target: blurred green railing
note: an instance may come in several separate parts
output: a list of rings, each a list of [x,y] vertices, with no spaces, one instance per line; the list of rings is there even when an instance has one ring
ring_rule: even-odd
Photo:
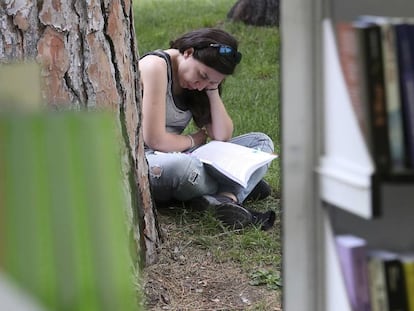
[[[14,281],[20,288],[34,297],[48,310],[105,311],[119,311],[138,310],[138,300],[131,259],[128,248],[127,228],[125,218],[125,194],[122,187],[122,181],[119,142],[121,138],[111,115],[103,112],[84,113],[64,112],[52,113],[0,114],[0,272]]]

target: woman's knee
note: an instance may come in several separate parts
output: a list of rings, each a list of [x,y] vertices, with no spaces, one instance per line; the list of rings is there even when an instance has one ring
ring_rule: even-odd
[[[274,144],[272,140],[267,134],[260,132],[251,132],[234,138],[230,141],[232,142],[252,148],[261,150],[265,152],[274,152]]]
[[[263,151],[270,152],[274,152],[274,144],[272,140],[267,134],[259,132],[256,132],[258,133],[254,133],[257,135],[258,143],[261,147],[262,152]]]

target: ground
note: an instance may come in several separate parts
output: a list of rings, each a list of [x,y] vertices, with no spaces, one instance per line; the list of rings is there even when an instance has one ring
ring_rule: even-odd
[[[159,213],[158,218],[162,231],[163,241],[158,262],[144,269],[144,289],[146,305],[146,310],[189,310],[193,311],[210,310],[256,310],[277,311],[281,310],[281,290],[272,290],[263,285],[255,286],[249,284],[250,279],[247,273],[241,268],[240,264],[231,260],[221,260],[210,252],[209,248],[194,242],[189,236],[188,232],[168,214]],[[280,226],[280,220],[277,220],[276,228],[270,230],[278,230],[277,226]]]

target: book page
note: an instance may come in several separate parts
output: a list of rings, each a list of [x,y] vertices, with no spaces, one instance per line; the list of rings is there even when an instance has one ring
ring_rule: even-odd
[[[203,162],[212,166],[227,176],[245,187],[247,186],[247,182],[253,172],[258,168],[268,163],[277,157],[277,155],[227,142],[213,141],[198,148],[191,153]]]

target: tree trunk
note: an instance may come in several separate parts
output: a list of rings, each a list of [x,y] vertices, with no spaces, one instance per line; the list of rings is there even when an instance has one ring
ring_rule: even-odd
[[[144,154],[141,126],[141,94],[139,80],[138,59],[131,0],[73,0],[69,1],[61,0],[22,0],[18,1],[4,0],[0,5],[0,62],[25,61],[36,60],[41,66],[44,99],[50,108],[91,109],[109,108],[116,113],[124,137],[126,149],[124,160],[126,186],[131,194],[129,217],[130,231],[134,239],[136,248],[145,253],[146,264],[154,263],[157,259],[157,248],[160,242],[160,237],[149,188],[148,169]]]
[[[279,25],[279,0],[238,0],[235,4],[230,10],[227,15],[228,18],[235,21],[240,21],[250,25],[261,26],[272,26]]]

